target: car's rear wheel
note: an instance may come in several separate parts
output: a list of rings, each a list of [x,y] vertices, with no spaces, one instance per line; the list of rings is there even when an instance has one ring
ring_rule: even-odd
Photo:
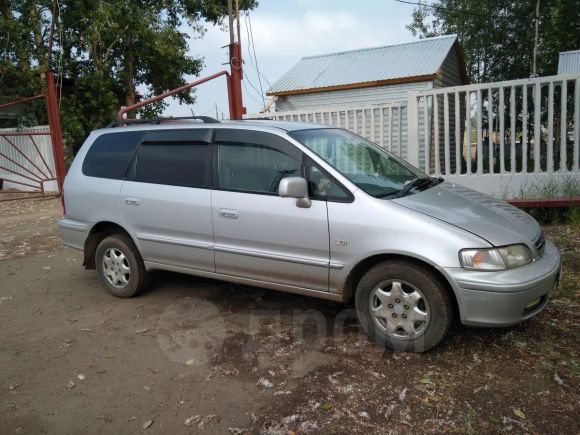
[[[142,292],[149,285],[149,276],[139,252],[130,238],[123,234],[114,234],[103,239],[97,246],[95,257],[95,261],[97,272],[107,291],[114,296],[126,298],[135,296]]]
[[[389,261],[374,266],[363,275],[357,287],[355,301],[358,318],[365,332],[379,344],[394,350],[421,352],[429,350],[441,342],[449,330],[453,316],[453,309],[448,289],[439,277],[428,269],[414,263],[405,261]]]

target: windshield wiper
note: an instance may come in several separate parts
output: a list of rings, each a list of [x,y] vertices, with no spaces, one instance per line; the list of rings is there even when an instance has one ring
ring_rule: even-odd
[[[420,177],[413,180],[407,184],[403,186],[403,188],[397,193],[391,196],[394,198],[398,198],[406,196],[412,189],[417,188],[425,187],[427,185],[434,185],[439,184],[444,181],[442,177],[437,178],[431,177]]]

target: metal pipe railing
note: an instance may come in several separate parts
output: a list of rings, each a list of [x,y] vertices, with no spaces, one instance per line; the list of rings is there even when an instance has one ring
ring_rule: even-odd
[[[0,105],[0,110],[10,107],[25,103],[39,99],[46,98],[46,95],[42,94],[37,95],[32,97],[28,97],[13,101]]]
[[[139,102],[129,106],[123,107],[118,111],[117,116],[120,125],[123,123],[124,115],[129,112],[177,94],[185,91],[224,75],[227,77],[228,95],[231,93],[230,84],[230,72],[223,70],[219,72],[169,91],[164,93]],[[231,98],[230,100],[230,112],[231,110]]]

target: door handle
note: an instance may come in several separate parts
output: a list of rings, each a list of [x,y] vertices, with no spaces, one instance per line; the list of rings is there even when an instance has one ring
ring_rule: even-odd
[[[228,219],[238,219],[240,213],[236,210],[230,209],[220,209],[218,212],[219,217],[225,218]]]
[[[140,200],[136,198],[125,198],[125,205],[137,206],[140,204]]]

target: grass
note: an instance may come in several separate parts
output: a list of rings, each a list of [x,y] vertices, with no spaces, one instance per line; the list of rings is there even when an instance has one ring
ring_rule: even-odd
[[[515,197],[524,199],[547,198],[580,197],[580,177],[570,177],[568,178],[548,178],[542,181],[533,181],[521,186],[519,192]],[[524,209],[537,220],[543,224],[570,224],[572,228],[576,230],[580,229],[580,207],[576,206],[561,208],[542,208]]]

